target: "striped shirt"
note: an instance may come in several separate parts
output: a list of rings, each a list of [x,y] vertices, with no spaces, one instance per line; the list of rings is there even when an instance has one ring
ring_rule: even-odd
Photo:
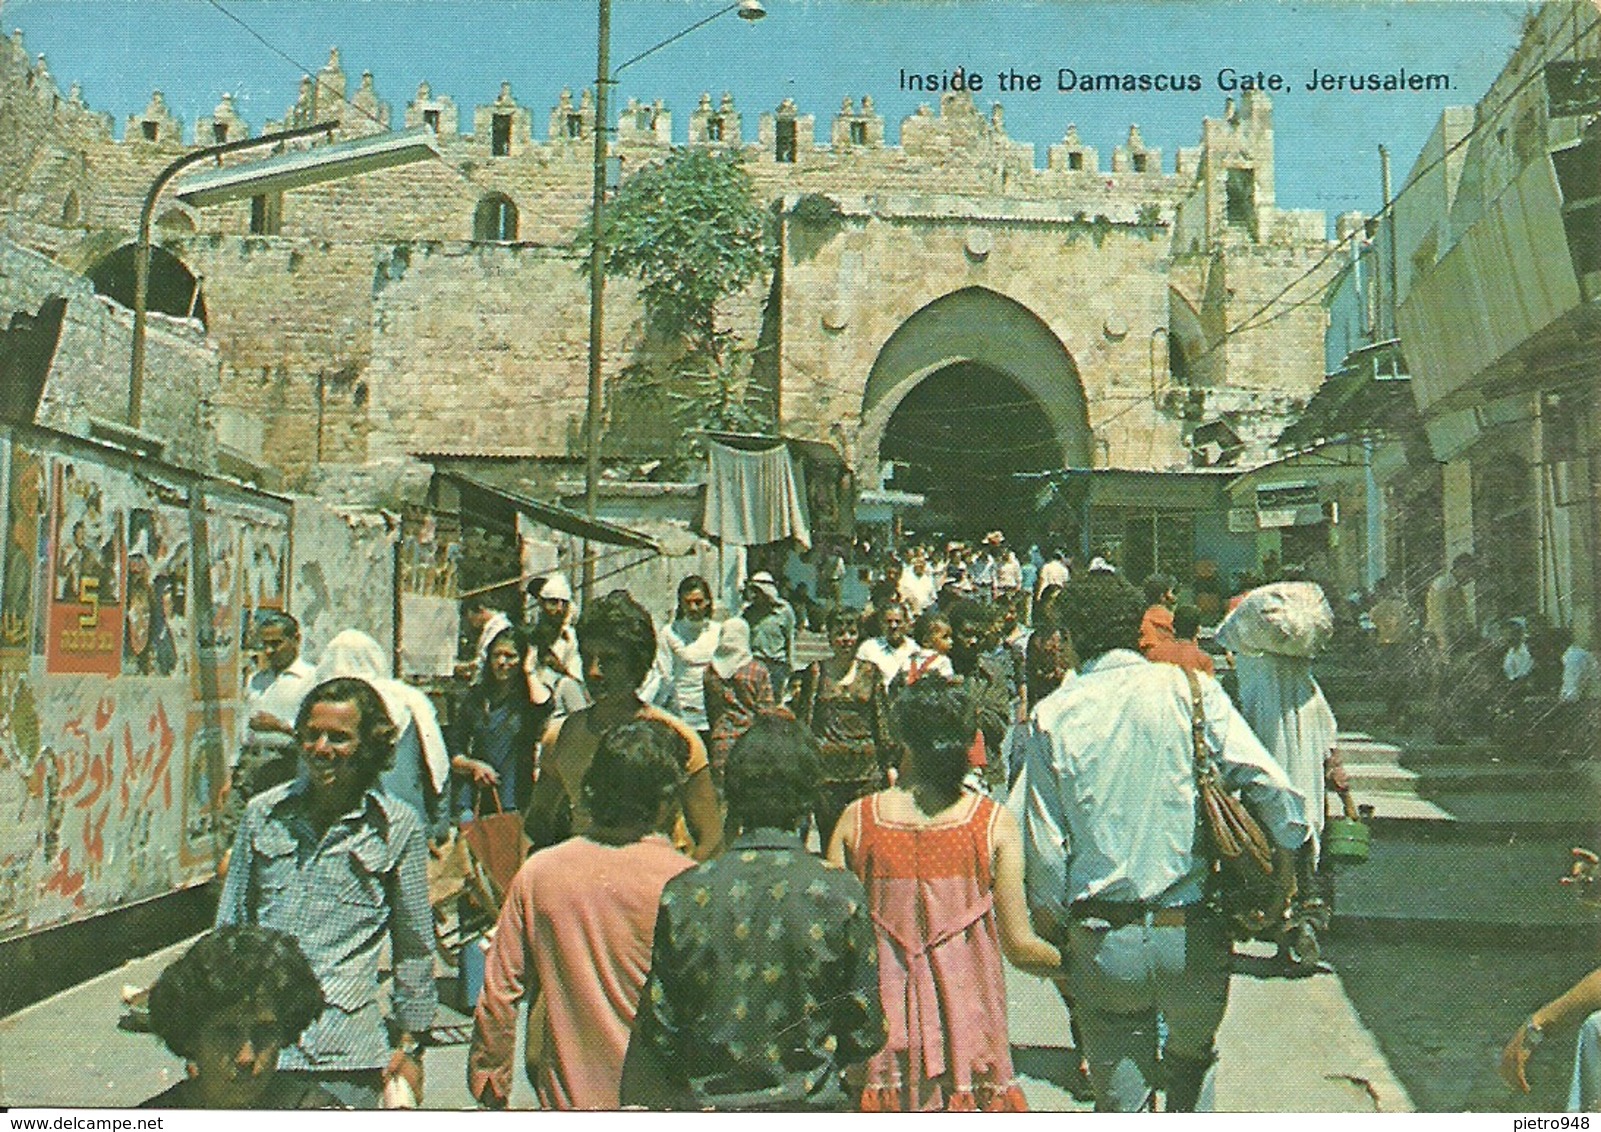
[[[294,1046],[281,1051],[278,1068],[289,1070],[346,1071],[385,1067],[391,1053],[380,1005],[379,956],[386,938],[390,941],[394,972],[390,1009],[397,1027],[418,1034],[432,1026],[437,1004],[433,973],[434,934],[426,880],[427,845],[418,818],[408,806],[370,788],[357,805],[319,836],[308,816],[307,782],[296,779],[253,798],[239,827],[216,917],[216,925],[251,924],[282,931],[296,938],[321,982],[328,1006]]]

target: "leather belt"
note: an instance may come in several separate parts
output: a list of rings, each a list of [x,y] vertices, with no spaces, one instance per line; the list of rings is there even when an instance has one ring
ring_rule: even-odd
[[[1114,927],[1121,927],[1136,923],[1144,923],[1152,927],[1184,927],[1191,906],[1181,905],[1169,906],[1138,902],[1123,902],[1090,898],[1074,902],[1069,909],[1069,916],[1074,922],[1092,919],[1105,920]]]

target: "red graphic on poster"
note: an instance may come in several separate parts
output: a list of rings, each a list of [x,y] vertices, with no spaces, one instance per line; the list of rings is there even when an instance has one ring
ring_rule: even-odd
[[[53,674],[119,674],[122,648],[121,588],[123,565],[122,510],[108,506],[107,492],[92,466],[58,462],[53,469],[55,502],[52,545],[50,599],[47,624],[46,670]]]

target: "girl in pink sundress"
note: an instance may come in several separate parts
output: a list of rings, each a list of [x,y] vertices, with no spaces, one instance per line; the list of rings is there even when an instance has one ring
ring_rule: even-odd
[[[1002,953],[1020,969],[1046,977],[1060,975],[1061,954],[1030,927],[1023,891],[1023,856],[1017,823],[1007,811],[961,785],[969,769],[968,752],[977,729],[973,709],[957,687],[933,679],[917,682],[894,701],[891,716],[907,752],[899,785],[851,803],[842,816],[829,846],[829,859],[852,869],[863,881],[879,943],[880,993],[889,1031],[886,1047],[869,1061],[860,1103],[863,1111],[1025,1111],[1024,1097],[1014,1079],[1008,1032]]]

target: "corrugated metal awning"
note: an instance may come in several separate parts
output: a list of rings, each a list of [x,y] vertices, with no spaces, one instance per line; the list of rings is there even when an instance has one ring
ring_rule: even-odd
[[[560,505],[541,501],[488,483],[457,471],[441,470],[437,474],[455,484],[460,490],[463,510],[477,513],[493,520],[515,524],[514,514],[519,512],[548,527],[593,542],[648,551],[658,554],[664,553],[656,540],[644,534],[603,520],[590,518]]]

